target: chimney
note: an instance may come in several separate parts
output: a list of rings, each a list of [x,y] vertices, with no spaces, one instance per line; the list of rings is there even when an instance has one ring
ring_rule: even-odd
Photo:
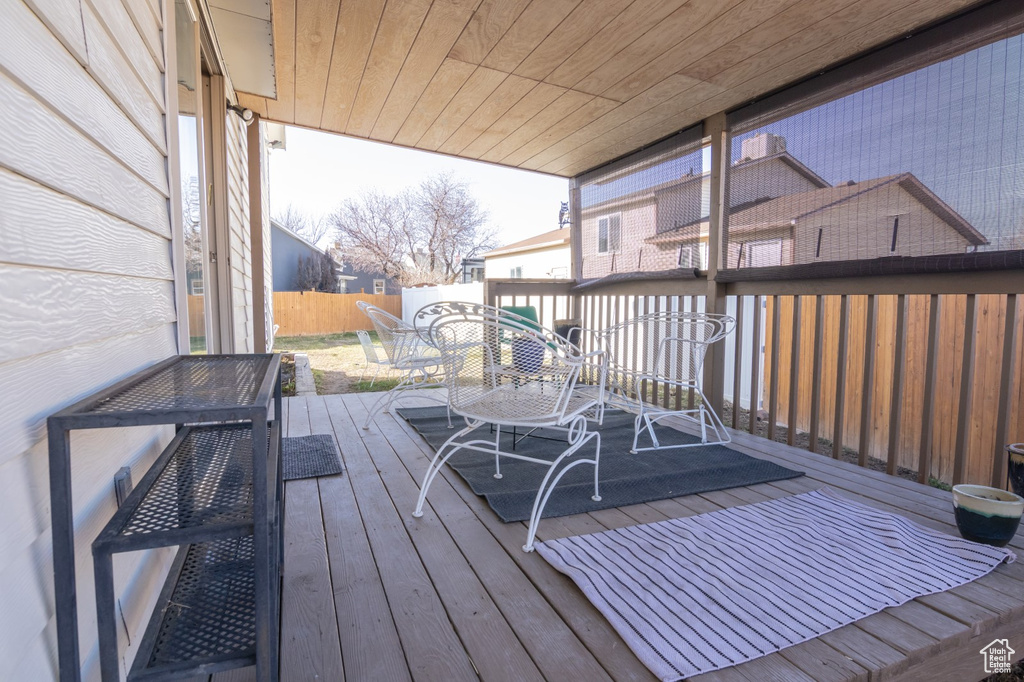
[[[741,160],[752,160],[766,157],[786,151],[786,141],[784,137],[769,133],[760,133],[752,137],[742,141],[741,154]]]

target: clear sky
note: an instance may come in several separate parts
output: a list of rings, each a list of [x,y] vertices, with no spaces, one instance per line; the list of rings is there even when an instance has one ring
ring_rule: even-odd
[[[498,228],[499,244],[511,243],[557,228],[560,203],[568,200],[568,181],[563,178],[503,167],[299,128],[289,127],[287,131],[287,149],[270,151],[270,199],[272,216],[282,213],[289,204],[312,216],[330,212],[343,201],[370,189],[393,193],[415,186],[431,174],[448,171],[469,185],[472,193],[489,216],[490,223]]]

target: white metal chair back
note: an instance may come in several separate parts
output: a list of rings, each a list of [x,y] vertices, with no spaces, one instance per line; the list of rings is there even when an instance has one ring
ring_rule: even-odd
[[[609,405],[637,411],[632,452],[728,443],[731,439],[722,421],[702,392],[702,369],[709,345],[725,338],[735,328],[735,319],[729,316],[706,313],[667,311],[642,315],[606,329],[591,332],[595,344],[609,353],[608,379]],[[662,445],[655,429],[655,422],[675,416],[696,426],[700,433],[700,441],[682,444]],[[669,407],[669,393],[676,392],[675,404],[679,405],[681,391],[692,391],[697,403],[683,407]],[[650,446],[641,446],[641,436],[650,442]]]
[[[391,364],[387,358],[381,358],[377,353],[377,349],[366,330],[357,330],[356,333],[361,345],[365,358],[365,362],[360,377],[360,381],[362,381],[369,366],[374,364],[375,368],[374,373],[369,386],[372,388],[379,373],[382,366],[390,368]]]
[[[422,343],[416,329],[402,320],[378,307],[360,300],[357,305],[370,319],[390,363],[397,369],[408,369],[422,363],[425,358],[431,358],[431,362],[438,362],[437,352]]]
[[[357,305],[371,320],[391,367],[403,373],[402,379],[395,387],[380,396],[369,410],[363,428],[368,429],[377,408],[383,404],[383,412],[387,413],[398,396],[406,391],[437,387],[436,378],[441,369],[441,359],[437,350],[422,342],[415,328],[380,308],[364,301],[358,301]],[[423,397],[446,404],[447,400],[428,395],[437,390],[424,393]]]
[[[374,364],[379,364],[386,363],[386,360],[382,360],[378,357],[376,349],[369,334],[366,330],[357,330],[356,333],[361,345],[367,363]]]
[[[604,350],[584,355],[577,347],[527,318],[491,306],[460,302],[445,302],[422,309],[416,319],[430,320],[424,336],[440,351],[444,364],[450,411],[465,418],[467,427],[452,435],[437,451],[425,475],[413,515],[422,517],[427,491],[439,471],[454,453],[464,451],[478,452],[494,458],[496,479],[502,477],[500,463],[503,457],[530,462],[547,468],[534,500],[524,550],[531,551],[543,509],[562,476],[576,466],[589,464],[594,466],[594,500],[599,501],[599,481],[600,433],[588,429],[588,424],[603,415],[604,393]],[[517,450],[515,446],[539,428],[565,433],[565,449],[554,459],[530,456],[528,446]],[[590,367],[599,381],[583,390],[577,390],[582,368]],[[593,458],[579,456],[582,447],[593,443]],[[503,433],[505,427],[513,427],[512,439]]]
[[[640,395],[645,387],[641,385],[644,380],[668,382],[674,385],[695,386],[701,382],[703,365],[708,346],[724,338],[734,329],[735,321],[733,317],[707,313],[667,311],[642,315],[597,332],[598,346],[609,353],[609,388],[627,396]]]
[[[570,399],[584,361],[582,355],[566,341],[526,319],[489,306],[471,304],[446,311],[436,316],[428,330],[428,336],[440,351],[443,359],[451,409],[457,414],[496,423],[529,425],[560,424],[575,414],[584,401],[574,402]]]

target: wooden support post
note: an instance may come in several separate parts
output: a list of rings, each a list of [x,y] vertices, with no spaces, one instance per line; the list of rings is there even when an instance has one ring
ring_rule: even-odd
[[[815,332],[814,339],[811,397],[809,440],[809,451],[818,453],[818,444],[820,421],[821,379],[823,360],[823,354],[822,350],[824,331],[824,296],[817,295],[815,309]]]
[[[711,147],[709,225],[707,281],[708,285],[705,313],[725,314],[726,298],[726,286],[716,282],[718,271],[723,265],[723,245],[727,229],[728,211],[727,171],[730,160],[730,139],[725,112],[710,117],[704,121],[704,135],[710,138]],[[725,354],[724,343],[708,345],[703,374],[703,393],[716,413],[722,414],[724,398]]]
[[[996,429],[996,450],[992,470],[992,487],[1005,487],[1007,480],[1007,456],[1002,447],[1008,443],[1008,429],[1013,417],[1011,392],[1014,387],[1014,381],[1018,379],[1017,358],[1016,350],[1018,338],[1017,294],[1011,294],[1006,297],[1005,308],[1005,320],[1001,377]]]
[[[837,366],[836,392],[832,444],[832,457],[838,459],[842,457],[843,447],[843,438],[845,403],[846,372],[848,341],[849,311],[848,295],[841,295]]]
[[[873,396],[873,378],[875,362],[875,353],[877,334],[877,302],[875,294],[870,294],[867,298],[864,362],[861,395],[861,415],[858,451],[858,462],[860,466],[866,466],[870,447],[872,424]]]
[[[928,483],[931,471],[933,432],[933,418],[935,403],[935,389],[937,378],[937,348],[940,329],[941,305],[941,296],[933,293],[930,297],[928,343],[927,347],[925,381],[923,397],[924,401],[922,408],[921,431],[918,472],[918,480],[922,483]]]
[[[789,400],[787,419],[788,423],[787,434],[787,444],[791,446],[795,445],[796,438],[800,389],[800,353],[802,329],[801,322],[801,296],[795,295],[793,302],[793,311],[790,376],[788,401]]]
[[[266,294],[265,267],[267,255],[264,251],[264,230],[270,227],[263,222],[263,186],[262,182],[264,151],[261,121],[257,115],[247,129],[248,182],[249,198],[249,224],[251,255],[252,289],[253,353],[266,353],[268,348],[268,339],[273,331],[267,329],[267,311],[273,300],[268,301]]]
[[[907,302],[906,295],[900,294],[897,299],[897,313],[893,373],[892,378],[888,445],[886,469],[888,474],[893,475],[897,474],[900,432],[902,418],[903,388],[905,369],[906,341],[906,314]]]
[[[975,295],[968,293],[964,327],[964,341],[961,371],[959,405],[957,420],[957,437],[955,447],[953,478],[953,485],[965,482],[967,477],[968,453],[970,434],[970,417],[973,398],[974,370],[974,352],[977,312]]]

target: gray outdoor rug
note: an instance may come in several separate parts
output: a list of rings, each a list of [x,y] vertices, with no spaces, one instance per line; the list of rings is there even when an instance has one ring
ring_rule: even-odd
[[[819,636],[889,607],[926,595],[951,589],[986,575],[1001,563],[1015,561],[1013,551],[977,544],[918,525],[902,517],[849,501],[826,488],[812,492],[693,516],[539,543],[536,550],[554,567],[571,578],[650,670],[662,680],[672,681],[742,663]]]
[[[633,414],[610,409],[606,414],[601,430],[600,483],[601,502],[593,502],[593,467],[576,466],[559,481],[544,510],[544,518],[562,516],[802,476],[803,472],[795,471],[767,461],[747,456],[719,444],[678,450],[642,452],[636,455],[629,454],[633,437]],[[542,478],[548,470],[542,465],[506,458],[501,461],[502,479],[494,479],[494,458],[484,454],[464,451],[455,454],[448,463],[470,486],[475,493],[483,497],[504,522],[528,520]],[[463,419],[453,417],[454,430],[448,429],[445,407],[402,408],[397,412],[412,425],[435,451],[456,431],[466,425]],[[520,441],[515,450],[533,457],[555,459],[565,448],[565,435],[541,431]],[[655,427],[662,444],[696,442],[700,439],[666,427]],[[469,433],[468,439],[488,437],[489,424]],[[502,430],[502,449],[512,449],[512,435]],[[593,442],[581,448],[580,456],[593,457]]]
[[[319,434],[306,436],[286,437],[282,438],[282,473],[284,480],[290,480],[337,474],[341,473],[343,469],[337,447],[331,434]]]

